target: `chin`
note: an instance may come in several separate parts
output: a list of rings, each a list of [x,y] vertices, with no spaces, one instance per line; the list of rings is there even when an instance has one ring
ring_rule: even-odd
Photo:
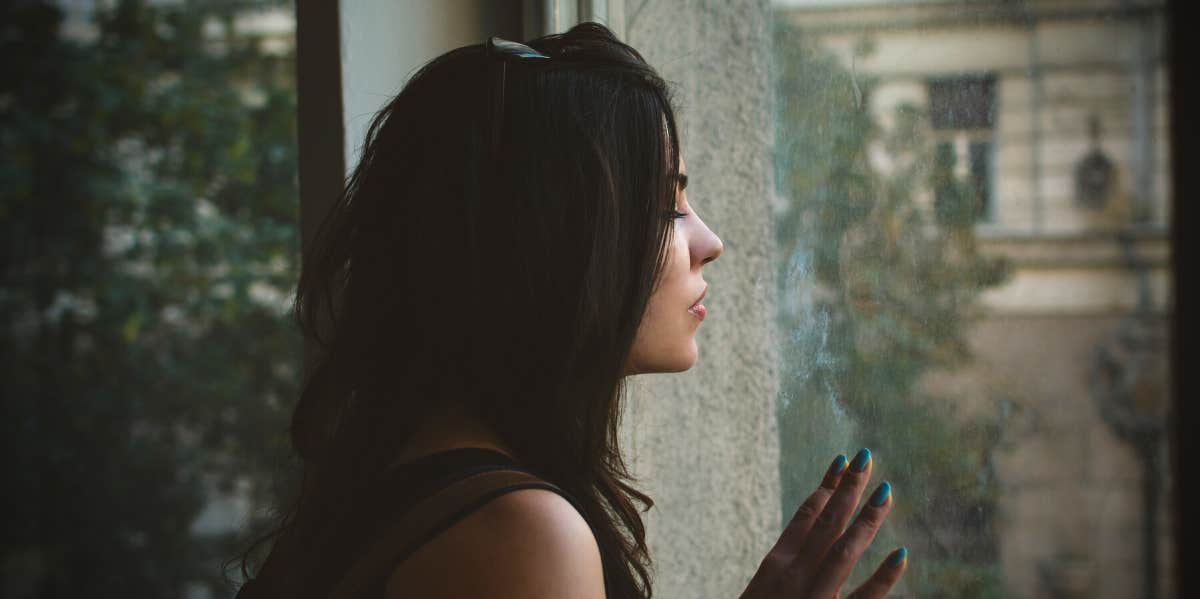
[[[669,352],[662,352],[641,364],[631,373],[633,374],[666,373],[684,372],[692,368],[698,362],[698,352],[695,344],[691,343],[689,347]]]
[[[694,349],[691,351],[686,353],[686,355],[681,357],[668,372],[682,372],[691,369],[698,361],[698,354]]]

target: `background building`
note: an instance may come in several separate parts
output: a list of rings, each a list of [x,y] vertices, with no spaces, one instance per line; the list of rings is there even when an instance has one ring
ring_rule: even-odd
[[[1159,2],[1034,0],[1026,2],[778,2],[776,16],[840,58],[843,65],[873,85],[866,103],[885,130],[896,125],[897,106],[915,106],[926,114],[924,129],[959,179],[968,182],[978,193],[976,236],[981,253],[1007,258],[1013,272],[1006,282],[982,294],[983,314],[970,329],[973,364],[954,372],[934,371],[924,378],[925,389],[953,398],[964,422],[999,403],[1011,411],[995,466],[1000,488],[996,534],[1005,588],[1017,597],[1133,597],[1169,594],[1171,546],[1165,435],[1167,323],[1170,299],[1168,102],[1163,5]],[[880,141],[873,143],[872,164],[881,171],[892,169],[894,159]],[[927,185],[920,200],[933,206],[942,190]]]

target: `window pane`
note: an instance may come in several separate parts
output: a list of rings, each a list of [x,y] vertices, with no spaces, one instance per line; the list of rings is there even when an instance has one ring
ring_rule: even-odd
[[[995,76],[973,76],[969,75],[945,78],[933,78],[928,81],[930,123],[934,129],[983,129],[992,127],[994,115],[994,98]]]
[[[291,4],[283,1],[181,2],[6,2],[0,10],[5,77],[0,77],[0,257],[0,324],[4,336],[1,380],[6,481],[3,552],[5,597],[227,597],[233,594],[221,575],[221,562],[243,544],[234,533],[259,517],[273,491],[271,474],[286,458],[286,420],[299,376],[300,343],[286,316],[297,265],[294,28]]]
[[[784,519],[809,495],[834,455],[871,447],[875,481],[891,480],[897,500],[887,523],[850,582],[860,581],[898,544],[911,550],[901,595],[921,597],[1172,597],[1170,487],[1165,434],[1170,270],[1164,6],[1156,2],[880,2],[777,0],[773,3],[776,86],[776,242],[783,365],[780,404]]]

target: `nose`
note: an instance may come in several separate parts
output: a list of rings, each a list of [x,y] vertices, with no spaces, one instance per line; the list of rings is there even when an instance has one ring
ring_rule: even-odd
[[[720,238],[713,234],[712,236],[715,242],[713,245],[713,250],[702,260],[702,265],[706,264],[715,260],[723,253],[723,243]]]
[[[707,225],[703,225],[700,237],[697,241],[696,255],[699,259],[699,266],[703,266],[717,259],[723,252],[723,242]]]

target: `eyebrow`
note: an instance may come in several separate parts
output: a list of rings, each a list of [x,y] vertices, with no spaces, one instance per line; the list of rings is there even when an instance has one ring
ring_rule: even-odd
[[[674,177],[677,179],[680,190],[686,189],[688,184],[688,175],[684,173],[679,173]]]

